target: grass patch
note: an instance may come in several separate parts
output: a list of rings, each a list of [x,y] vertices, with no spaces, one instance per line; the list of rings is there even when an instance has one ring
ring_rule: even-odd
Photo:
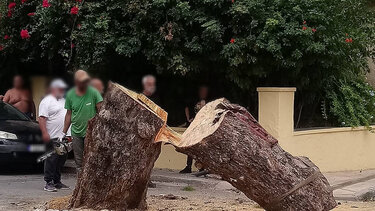
[[[181,190],[186,191],[195,191],[195,189],[191,186],[186,186]]]

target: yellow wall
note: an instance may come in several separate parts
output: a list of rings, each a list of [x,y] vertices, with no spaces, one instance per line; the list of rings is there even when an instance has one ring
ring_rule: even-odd
[[[358,128],[343,128],[315,129],[300,131],[294,131],[294,125],[293,121],[294,111],[294,96],[295,88],[258,88],[259,98],[259,123],[276,138],[278,139],[281,146],[287,151],[294,155],[301,155],[309,157],[322,171],[334,171],[355,170],[375,168],[375,133],[370,132],[368,129],[362,127]],[[280,128],[284,131],[279,131]]]
[[[352,170],[371,169],[375,168],[375,133],[369,132],[368,129],[362,127],[357,129],[347,128],[342,128],[322,129],[307,131],[294,132],[290,138],[281,138],[280,143],[283,148],[294,155],[301,155],[309,157],[322,171],[339,171]]]
[[[39,105],[43,97],[45,96],[46,92],[46,88],[47,78],[43,76],[35,76],[31,78],[31,87],[32,89],[33,99],[36,109],[36,115],[38,118],[38,113]]]
[[[276,138],[278,139],[281,146],[287,151],[296,156],[308,156],[323,172],[336,171],[371,169],[375,168],[375,134],[363,127],[356,128],[345,127],[341,128],[314,129],[299,131],[294,131],[293,125],[294,105],[294,98],[295,88],[265,88],[257,88],[259,95],[259,121],[262,126]],[[176,152],[173,146],[169,145],[163,145],[161,154],[154,167],[160,168],[181,169],[186,165],[186,156]]]
[[[187,156],[181,153],[176,152],[175,147],[174,147],[170,144],[163,144],[161,153],[158,159],[155,164],[156,169],[157,168],[164,168],[169,169],[182,170],[186,165],[187,160]],[[182,134],[184,132],[186,128],[184,128],[172,127],[171,129],[177,132]],[[197,170],[194,165],[193,166],[193,170]]]
[[[175,147],[174,147],[171,145],[164,145],[163,143],[162,150],[162,151],[158,159],[155,164],[155,167],[158,168],[177,169],[182,170],[186,165],[187,156],[183,154],[176,152]]]

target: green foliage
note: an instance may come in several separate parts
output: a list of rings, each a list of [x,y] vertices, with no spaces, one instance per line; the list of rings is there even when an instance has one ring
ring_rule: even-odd
[[[366,0],[342,0],[338,1],[324,0],[226,0],[131,0],[72,1],[49,0],[51,6],[47,8],[42,7],[42,0],[28,0],[23,5],[20,0],[16,0],[17,5],[11,18],[7,17],[7,7],[0,4],[0,36],[10,35],[12,39],[0,41],[5,50],[0,52],[0,59],[15,57],[15,62],[38,60],[61,65],[65,71],[78,68],[99,69],[104,65],[113,62],[114,55],[131,58],[141,55],[154,65],[157,70],[162,73],[186,74],[192,72],[217,71],[244,90],[252,90],[256,86],[296,86],[301,93],[307,93],[301,101],[310,102],[325,100],[329,105],[330,117],[351,126],[370,124],[369,116],[375,108],[368,106],[359,106],[358,103],[368,99],[366,94],[371,89],[364,85],[363,75],[368,71],[368,58],[373,57],[375,40],[374,12],[370,10]],[[28,29],[31,35],[30,39],[20,39],[20,29]],[[70,10],[74,5],[79,7],[78,15],[70,15]],[[35,11],[35,16],[29,17],[27,13]]]
[[[333,84],[327,91],[327,96],[330,102],[330,109],[332,113],[338,120],[342,126],[358,126],[362,125],[369,126],[375,123],[375,93],[374,89],[362,80],[356,80],[346,81],[340,80]]]

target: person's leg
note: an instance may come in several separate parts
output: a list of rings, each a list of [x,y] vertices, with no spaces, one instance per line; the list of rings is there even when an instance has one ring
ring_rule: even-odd
[[[191,169],[192,168],[193,158],[189,156],[188,155],[187,162],[187,167],[189,167]]]
[[[55,189],[53,181],[57,163],[57,155],[53,154],[44,161],[44,179],[46,182],[46,186],[45,184],[44,190],[47,191],[52,192],[57,190]]]
[[[189,156],[187,158],[187,165],[184,169],[179,172],[180,173],[191,173],[192,171],[192,166],[193,158]]]
[[[59,155],[58,157],[58,161],[56,167],[56,169],[54,177],[54,183],[56,188],[59,189],[69,189],[69,187],[65,185],[61,182],[61,171],[64,166],[65,163],[67,158],[67,154],[63,155]]]
[[[56,168],[56,170],[54,176],[54,183],[56,184],[61,182],[61,171],[65,163],[67,155],[66,154],[64,155],[58,155],[57,163]]]
[[[77,173],[80,173],[82,166],[83,155],[84,147],[84,138],[80,137],[74,137],[73,135],[73,139],[72,141],[74,156],[77,169]]]

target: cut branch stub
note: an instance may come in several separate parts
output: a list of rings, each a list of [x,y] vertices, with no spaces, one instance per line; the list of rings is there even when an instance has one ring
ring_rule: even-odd
[[[177,150],[191,156],[202,164],[209,172],[220,175],[224,179],[267,210],[330,210],[336,206],[332,191],[328,182],[315,165],[308,158],[294,157],[280,147],[277,140],[264,129],[259,124],[243,107],[230,103],[224,99],[219,99],[208,104],[201,109],[190,126],[184,133],[180,142],[176,146]]]
[[[70,202],[70,208],[76,208],[83,207],[95,209],[125,210],[130,209],[138,209],[142,210],[146,209],[146,200],[147,186],[153,166],[161,151],[161,143],[156,143],[155,139],[161,130],[165,125],[167,117],[167,113],[156,105],[152,106],[152,101],[144,103],[147,99],[117,84],[109,83],[109,87],[107,91],[100,112],[90,121],[85,142],[85,151],[82,171],[78,179],[77,184]]]

